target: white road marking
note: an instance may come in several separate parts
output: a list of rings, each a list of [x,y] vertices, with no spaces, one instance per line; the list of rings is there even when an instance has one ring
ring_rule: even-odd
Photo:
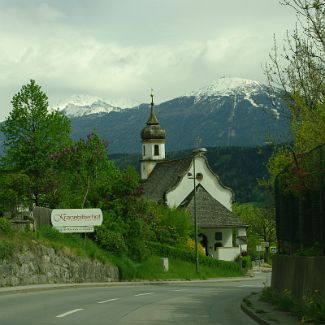
[[[187,289],[175,289],[170,291],[172,291],[173,292],[177,292],[184,291]]]
[[[113,301],[119,300],[121,298],[115,298],[111,299],[98,302],[98,304],[101,304]]]
[[[72,310],[62,314],[56,316],[57,318],[61,318],[77,312],[80,311],[84,310],[82,309],[76,309]]]
[[[264,286],[258,285],[240,285],[242,286],[238,286],[238,288],[249,287],[254,287],[259,288]]]
[[[148,292],[150,293],[144,293],[133,295],[136,297],[137,296],[141,296],[153,294],[153,292]]]

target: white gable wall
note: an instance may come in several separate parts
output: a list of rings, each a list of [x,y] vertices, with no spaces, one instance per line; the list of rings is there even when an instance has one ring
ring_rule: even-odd
[[[221,228],[217,227],[215,228],[205,229],[201,229],[201,233],[202,233],[207,237],[208,243],[207,251],[208,255],[218,259],[229,261],[233,261],[240,253],[240,247],[237,246],[233,247],[233,228]],[[215,232],[222,232],[222,240],[215,240]],[[222,247],[215,247],[215,243],[222,243]],[[242,246],[242,250],[244,250],[243,248]]]
[[[232,209],[232,194],[231,190],[223,187],[219,182],[217,178],[211,171],[208,167],[205,158],[198,155],[195,159],[195,170],[196,174],[200,173],[204,176],[201,182],[196,181],[196,184],[201,184],[210,195],[231,211]],[[178,207],[188,195],[192,192],[194,187],[193,180],[187,176],[187,173],[191,173],[193,178],[193,162],[185,176],[184,174],[182,179],[175,189],[170,190],[166,195],[166,202],[169,207]]]
[[[233,245],[233,229],[231,228],[220,228],[216,226],[216,228],[209,228],[201,229],[201,231],[200,232],[204,234],[207,238],[208,242],[208,251],[209,255],[214,249],[214,245],[218,242],[222,242],[222,247],[232,247]],[[222,240],[216,240],[215,237],[215,233],[217,232],[221,232],[222,234]]]

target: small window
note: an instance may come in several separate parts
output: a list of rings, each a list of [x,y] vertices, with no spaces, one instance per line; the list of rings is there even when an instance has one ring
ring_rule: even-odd
[[[215,240],[219,241],[222,240],[222,232],[216,232],[215,235]]]
[[[143,146],[143,156],[147,155],[146,154],[145,146]]]
[[[159,145],[154,145],[154,154],[155,156],[159,156]]]

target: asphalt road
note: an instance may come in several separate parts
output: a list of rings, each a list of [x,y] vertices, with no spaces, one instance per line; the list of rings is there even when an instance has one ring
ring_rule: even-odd
[[[229,280],[202,282],[191,282],[160,284],[156,284],[86,288],[75,288],[4,295],[0,295],[0,325],[38,325],[67,324],[71,325],[134,324],[151,324],[155,325],[168,324],[200,324],[204,325],[215,324],[221,325],[242,324],[246,325],[257,324],[241,311],[240,304],[243,298],[253,291],[257,292],[262,289],[264,281],[268,281],[269,275],[265,274],[259,274],[254,279],[235,281]]]

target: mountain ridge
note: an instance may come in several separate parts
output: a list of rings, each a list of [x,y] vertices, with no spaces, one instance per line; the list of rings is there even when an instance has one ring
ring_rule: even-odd
[[[291,140],[289,120],[281,113],[289,109],[282,103],[280,93],[272,97],[268,91],[268,87],[253,80],[237,78],[222,78],[207,86],[161,103],[155,106],[155,112],[162,128],[166,130],[166,151],[175,151],[188,149],[198,146],[258,146],[268,142],[277,143]],[[90,133],[95,131],[105,140],[109,142],[109,153],[135,153],[140,152],[140,133],[145,126],[149,116],[150,108],[149,104],[142,104],[129,108],[120,108],[109,104],[105,106],[102,100],[96,97],[92,100],[87,101],[71,102],[73,115],[70,108],[70,118],[72,126],[72,138],[77,139],[86,137]],[[67,113],[67,105],[61,105],[60,110]],[[81,113],[77,110],[82,106]]]

